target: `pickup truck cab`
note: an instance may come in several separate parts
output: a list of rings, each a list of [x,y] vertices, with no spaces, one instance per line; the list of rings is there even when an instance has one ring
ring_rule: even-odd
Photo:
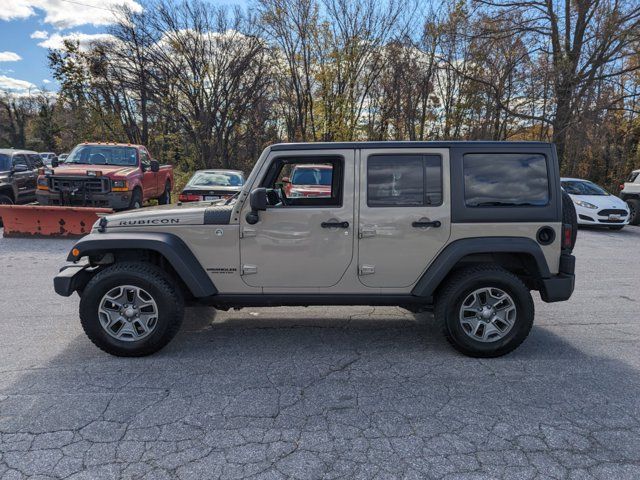
[[[179,330],[185,304],[202,303],[223,309],[257,306],[358,305],[394,305],[414,311],[433,311],[446,337],[460,352],[477,357],[495,357],[512,351],[526,338],[532,326],[535,311],[530,291],[538,291],[545,302],[568,300],[574,288],[575,209],[561,190],[558,164],[554,146],[546,143],[496,142],[366,142],[340,143],[281,144],[270,146],[262,153],[238,196],[225,201],[190,203],[120,213],[101,218],[86,237],[77,242],[67,257],[68,263],[54,280],[56,292],[67,297],[76,291],[80,296],[80,319],[86,333],[97,346],[114,355],[135,356],[151,354],[164,346]],[[331,171],[328,195],[318,197],[293,197],[288,195],[283,180],[296,166],[326,164]]]
[[[171,202],[171,192],[173,184],[173,168],[168,165],[161,166],[157,161],[152,159],[147,149],[143,145],[91,143],[84,143],[76,146],[61,166],[54,161],[51,168],[44,169],[37,181],[37,201],[42,205],[109,207],[119,210],[140,208],[146,200],[157,199],[159,204],[167,204]]]

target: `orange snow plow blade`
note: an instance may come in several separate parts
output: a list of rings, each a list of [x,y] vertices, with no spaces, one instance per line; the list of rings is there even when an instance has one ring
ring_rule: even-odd
[[[23,237],[40,236],[45,237],[50,236],[54,237],[81,236],[89,233],[93,225],[98,220],[99,215],[113,213],[113,210],[106,208],[70,207],[27,205],[0,205],[0,216],[4,224],[4,237]]]

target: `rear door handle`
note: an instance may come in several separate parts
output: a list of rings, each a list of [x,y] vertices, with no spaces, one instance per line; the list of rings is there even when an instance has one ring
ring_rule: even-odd
[[[322,228],[341,228],[345,229],[349,227],[349,222],[343,221],[345,222],[333,222],[329,221],[331,222],[322,222],[321,225]]]
[[[437,228],[441,226],[441,222],[436,220],[437,221],[416,221],[412,222],[412,227],[417,228],[423,228],[432,227]]]

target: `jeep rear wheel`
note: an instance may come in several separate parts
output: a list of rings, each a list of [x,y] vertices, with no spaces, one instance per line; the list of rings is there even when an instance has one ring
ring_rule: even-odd
[[[80,301],[80,315],[82,327],[91,341],[102,350],[115,356],[143,356],[151,354],[161,349],[173,338],[179,329],[183,318],[184,302],[181,292],[167,274],[155,265],[131,262],[133,263],[117,263],[96,274],[85,287]]]
[[[534,315],[534,305],[529,290],[519,278],[498,266],[476,266],[461,270],[448,279],[437,296],[434,313],[445,337],[454,348],[466,355],[474,357],[496,357],[509,353],[520,345],[528,335],[532,327]]]

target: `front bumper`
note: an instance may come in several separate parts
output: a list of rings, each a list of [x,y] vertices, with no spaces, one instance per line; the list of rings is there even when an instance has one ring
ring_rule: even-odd
[[[562,254],[560,260],[560,266],[558,274],[546,279],[541,279],[540,292],[542,300],[549,303],[568,300],[571,296],[574,290],[575,282],[575,256],[568,254]]]
[[[48,206],[68,206],[91,207],[101,207],[117,209],[125,209],[130,206],[132,191],[122,192],[94,193],[86,196],[82,195],[73,195],[63,194],[41,190],[36,191],[37,202],[41,205]]]
[[[54,289],[57,294],[62,296],[69,297],[72,293],[83,289],[94,273],[95,266],[93,269],[89,264],[69,264],[62,267],[59,272],[54,278]]]
[[[627,225],[630,221],[628,210],[625,215],[620,215],[620,219],[610,219],[609,215],[600,215],[601,209],[590,209],[574,204],[576,211],[578,223],[580,225],[590,225],[613,226]]]

